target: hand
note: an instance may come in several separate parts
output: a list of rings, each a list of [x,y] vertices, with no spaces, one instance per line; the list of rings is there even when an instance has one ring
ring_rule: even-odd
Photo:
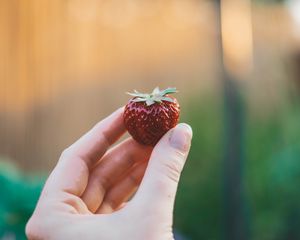
[[[45,185],[35,210],[26,227],[27,237],[31,240],[48,239],[77,240],[75,239],[134,240],[151,239],[155,240],[166,239],[173,239],[172,228],[172,219],[174,203],[179,178],[189,150],[192,134],[191,128],[185,124],[180,124],[166,134],[154,148],[147,146],[140,145],[131,138],[108,150],[111,145],[118,140],[125,131],[122,117],[123,107],[99,123],[81,138],[62,153],[57,165],[50,175]],[[136,190],[138,190],[131,200],[127,202]]]

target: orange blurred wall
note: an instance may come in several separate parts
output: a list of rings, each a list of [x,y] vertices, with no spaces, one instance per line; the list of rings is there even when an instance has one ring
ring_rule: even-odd
[[[191,93],[208,92],[202,89],[218,89],[218,51],[216,47],[215,16],[213,1],[183,0],[139,0],[86,0],[1,0],[0,5],[0,156],[8,157],[28,169],[49,169],[55,164],[60,152],[96,122],[128,99],[124,93],[135,88],[143,91],[151,89],[157,85],[161,87],[174,86],[180,89],[179,101]],[[261,45],[270,52],[280,46],[287,48],[291,46],[291,30],[289,17],[284,7],[253,7],[252,11],[254,48]]]

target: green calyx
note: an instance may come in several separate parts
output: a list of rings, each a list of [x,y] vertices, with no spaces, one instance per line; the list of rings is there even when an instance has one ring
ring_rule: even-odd
[[[164,90],[160,90],[159,87],[156,87],[152,92],[151,94],[143,93],[137,92],[139,91],[134,90],[134,93],[130,93],[128,92],[126,93],[134,97],[136,97],[131,101],[138,102],[146,102],[146,105],[149,106],[157,102],[157,103],[161,103],[163,101],[174,102],[174,99],[171,98],[166,96],[167,94],[171,94],[179,92],[175,89],[177,88],[168,88]]]

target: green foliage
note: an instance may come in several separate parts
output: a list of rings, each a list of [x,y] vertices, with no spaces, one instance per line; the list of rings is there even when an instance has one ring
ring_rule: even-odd
[[[15,168],[7,163],[0,161],[0,185],[1,189],[0,198],[0,239],[26,239],[24,232],[26,222],[27,222],[33,211],[41,190],[43,183],[43,179],[39,177],[32,177],[24,176]]]
[[[220,239],[222,231],[222,181],[221,177],[222,143],[223,139],[221,137],[223,131],[222,127],[223,104],[220,99],[210,95],[211,96],[204,96],[200,99],[190,99],[190,101],[182,105],[183,112],[181,121],[191,124],[193,131],[193,137],[192,146],[186,166],[182,175],[181,182],[178,191],[175,208],[175,227],[192,239]]]
[[[245,109],[246,116],[245,131],[245,170],[244,175],[247,211],[248,215],[246,217],[249,225],[250,233],[249,239],[262,240],[300,239],[300,192],[299,188],[300,176],[300,114],[299,103],[293,104],[287,103],[273,112],[266,110],[265,116],[258,116]],[[192,148],[186,167],[183,173],[179,188],[175,211],[175,227],[192,239],[222,239],[224,234],[223,213],[223,173],[222,168],[223,150],[223,104],[220,98],[206,96],[186,103],[182,108],[186,110],[183,121],[186,121],[192,125],[194,132],[194,136]]]
[[[272,114],[265,119],[249,119],[247,127],[247,157],[246,176],[248,196],[251,206],[253,239],[275,240],[284,239],[300,239],[300,229],[298,228],[300,221],[300,193],[299,189],[300,175],[300,141],[300,131],[299,127],[300,117],[300,112],[297,106],[285,105],[283,108]]]

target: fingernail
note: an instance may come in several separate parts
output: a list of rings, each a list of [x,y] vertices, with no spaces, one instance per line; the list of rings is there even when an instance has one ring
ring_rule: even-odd
[[[193,132],[192,134],[192,129],[189,125],[184,123],[181,123],[177,125],[173,130],[170,137],[170,145],[175,148],[181,151],[187,151],[189,148],[190,143],[192,138]]]

